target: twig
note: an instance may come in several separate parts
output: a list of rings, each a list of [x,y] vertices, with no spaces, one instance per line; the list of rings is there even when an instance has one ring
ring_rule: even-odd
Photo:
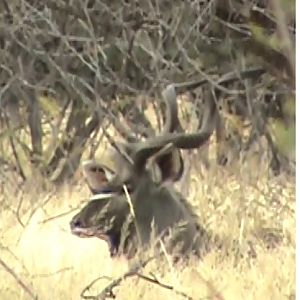
[[[25,228],[25,224],[23,222],[21,218],[20,212],[22,207],[23,201],[24,199],[23,192],[20,188],[19,192],[22,193],[20,196],[18,195],[19,200],[18,203],[17,209],[15,213],[16,213],[16,216],[17,220],[22,227]]]
[[[21,164],[18,152],[17,151],[15,146],[14,139],[15,136],[12,135],[10,131],[9,138],[10,146],[11,146],[17,167],[18,171],[18,173],[22,179],[23,181],[23,183],[27,179],[24,171]],[[8,116],[5,113],[5,121],[8,128],[11,128],[9,122]]]
[[[11,275],[22,288],[30,297],[32,299],[37,300],[38,298],[38,297],[34,295],[34,294],[30,289],[18,276],[4,261],[0,258],[0,265]]]
[[[39,222],[39,224],[44,224],[54,220],[65,216],[79,209],[77,208],[79,207],[74,207],[76,208],[73,208],[67,211],[57,215],[53,216],[50,217]]]
[[[81,293],[81,298],[86,299],[95,299],[95,296],[84,295],[86,292],[90,290],[90,289],[97,281],[105,279],[110,280],[114,280],[110,277],[106,276],[101,276],[95,279],[84,288]]]
[[[27,226],[34,215],[37,211],[39,209],[44,208],[45,205],[50,201],[51,201],[52,197],[55,193],[55,191],[52,191],[46,195],[43,199],[42,203],[40,204],[39,204],[31,209],[30,214],[27,220],[26,221],[26,226]]]
[[[190,296],[185,293],[174,288],[174,286],[169,285],[162,283],[152,274],[151,274],[153,278],[151,278],[142,274],[138,273],[136,275],[140,278],[151,283],[158,285],[163,288],[166,289],[173,291],[174,293],[183,297],[189,300],[194,300],[194,298]]]
[[[123,188],[123,189],[125,193],[126,199],[130,209],[130,212],[133,218],[135,227],[136,227],[136,231],[139,245],[142,246],[142,240],[141,235],[138,224],[137,222],[135,213],[132,201],[131,202],[131,197],[129,193],[126,185],[124,183]]]
[[[98,294],[93,296],[94,295],[85,295],[86,291],[90,289],[95,282],[102,279],[108,278],[109,277],[102,276],[94,280],[85,288],[84,289],[81,294],[81,298],[86,299],[100,300],[104,300],[108,298],[114,298],[116,297],[114,293],[113,294],[113,289],[117,287],[126,279],[130,277],[137,276],[139,271],[145,267],[149,262],[155,258],[156,257],[152,257],[140,263],[139,264],[134,266],[131,268],[125,273],[116,279],[114,280],[107,286]]]
[[[32,278],[46,278],[50,277],[63,273],[63,272],[73,270],[73,267],[67,267],[60,269],[56,271],[50,273],[40,274],[36,274],[32,275]]]

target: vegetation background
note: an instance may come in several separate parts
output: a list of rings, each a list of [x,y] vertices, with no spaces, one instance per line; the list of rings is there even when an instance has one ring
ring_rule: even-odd
[[[295,176],[293,168],[295,161],[295,2],[291,0],[245,1],[231,0],[173,1],[39,0],[2,0],[0,4],[0,275],[0,299],[81,299],[83,289],[99,276],[115,278],[127,271],[129,266],[125,259],[111,260],[105,243],[97,239],[80,239],[70,234],[69,221],[89,195],[80,173],[80,160],[95,156],[109,164],[108,149],[111,140],[118,140],[129,132],[141,138],[159,132],[163,118],[163,107],[160,100],[160,91],[169,83],[206,79],[206,85],[195,92],[178,98],[182,124],[186,131],[196,130],[200,127],[206,89],[216,88],[217,79],[231,72],[238,73],[253,66],[265,68],[265,75],[233,85],[224,87],[218,98],[219,118],[223,122],[221,139],[217,129],[211,138],[209,148],[184,153],[185,175],[176,186],[195,206],[202,224],[217,235],[222,237],[224,247],[205,256],[202,260],[190,262],[176,268],[167,259],[150,263],[144,270],[145,274],[154,273],[161,283],[171,286],[174,290],[136,278],[126,279],[117,290],[117,299],[184,299],[179,290],[193,299],[295,299]],[[96,296],[109,282],[108,278],[97,281],[87,293]],[[274,168],[267,133],[271,135],[281,167]],[[252,132],[258,132],[249,151],[240,151]],[[235,100],[247,107],[247,114],[237,113]],[[278,115],[278,101],[282,104]]]

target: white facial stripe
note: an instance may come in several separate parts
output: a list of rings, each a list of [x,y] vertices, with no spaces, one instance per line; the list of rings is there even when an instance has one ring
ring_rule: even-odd
[[[90,200],[101,200],[111,198],[118,195],[117,193],[102,193],[104,194],[99,193],[101,194],[96,194],[90,197]]]

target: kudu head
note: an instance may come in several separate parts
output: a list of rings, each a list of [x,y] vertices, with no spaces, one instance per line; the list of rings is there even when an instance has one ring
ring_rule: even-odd
[[[170,249],[177,246],[181,253],[192,251],[196,252],[200,249],[199,226],[191,208],[181,195],[170,187],[162,184],[167,181],[174,181],[180,178],[183,168],[183,161],[179,149],[188,149],[200,147],[210,138],[211,131],[205,128],[199,132],[190,134],[180,132],[180,127],[177,112],[176,93],[173,85],[169,85],[163,93],[167,109],[167,115],[165,125],[161,135],[149,138],[144,141],[132,140],[121,145],[115,156],[117,161],[116,167],[114,171],[94,161],[83,162],[83,173],[93,195],[88,203],[71,221],[71,229],[73,233],[81,237],[98,237],[108,242],[111,255],[124,253],[130,258],[141,246],[149,246],[153,231],[156,237],[162,238],[166,236],[170,236]]]

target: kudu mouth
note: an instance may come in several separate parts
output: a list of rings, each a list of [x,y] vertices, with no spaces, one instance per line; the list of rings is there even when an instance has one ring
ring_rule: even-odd
[[[98,238],[106,242],[109,248],[110,256],[112,257],[116,255],[118,251],[120,240],[118,235],[114,234],[106,233],[96,227],[85,227],[81,226],[81,224],[79,220],[72,220],[70,224],[72,234],[80,238]]]
[[[99,233],[97,229],[88,228],[84,228],[73,226],[75,227],[71,227],[71,233],[81,238],[100,237],[98,238],[105,239],[105,235],[100,232]]]

